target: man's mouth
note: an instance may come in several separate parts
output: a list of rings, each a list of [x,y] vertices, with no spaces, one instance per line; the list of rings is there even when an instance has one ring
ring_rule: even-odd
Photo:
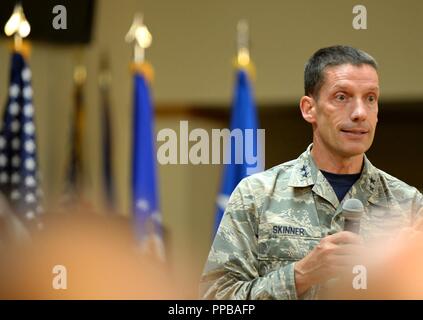
[[[341,132],[345,133],[351,136],[356,136],[358,137],[366,135],[369,131],[365,129],[341,129]]]

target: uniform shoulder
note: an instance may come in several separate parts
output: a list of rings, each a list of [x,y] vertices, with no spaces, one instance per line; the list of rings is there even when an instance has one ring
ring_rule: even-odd
[[[381,184],[385,190],[389,190],[396,199],[401,200],[405,200],[410,198],[414,198],[419,193],[418,189],[384,171],[379,169],[377,169]]]
[[[268,189],[270,186],[274,186],[276,183],[276,181],[280,182],[285,180],[287,183],[289,179],[292,171],[292,169],[299,159],[294,159],[296,160],[291,160],[281,164],[275,166],[268,169],[264,171],[253,174],[241,180],[240,185],[249,185],[254,190],[259,190],[264,188]]]
[[[293,167],[296,161],[295,160],[283,163],[261,172],[256,173],[242,179],[235,189],[230,198],[230,202],[239,208],[241,207],[244,209],[253,206],[259,210],[270,197],[274,194],[276,190],[280,191],[287,187]]]

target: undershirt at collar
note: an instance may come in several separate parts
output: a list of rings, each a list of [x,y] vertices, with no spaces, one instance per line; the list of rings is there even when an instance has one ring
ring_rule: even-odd
[[[341,202],[342,200],[354,184],[360,177],[361,173],[353,174],[337,174],[331,173],[321,170],[320,170],[332,187],[339,201]]]

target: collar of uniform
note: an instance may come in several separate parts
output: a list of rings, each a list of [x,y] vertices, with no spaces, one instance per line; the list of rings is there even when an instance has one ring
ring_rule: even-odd
[[[311,155],[311,149],[313,144],[310,144],[305,152],[301,154],[293,168],[288,185],[291,187],[305,187],[313,185],[313,191],[330,202],[335,208],[339,206],[339,202],[334,192],[329,183],[317,167]],[[384,195],[382,184],[380,182],[378,170],[371,163],[364,154],[364,164],[361,176],[352,188],[351,196],[360,199],[370,201],[368,202],[382,206],[387,206],[388,203]]]
[[[364,154],[364,165],[362,173],[359,180],[354,184],[352,192],[352,196],[362,200],[366,199],[369,203],[375,204],[379,206],[389,206],[388,200],[386,198],[383,186],[380,180],[380,176],[377,168],[373,166],[366,156]]]
[[[314,185],[316,180],[317,171],[318,171],[311,156],[310,151],[312,147],[311,143],[306,150],[306,151],[301,154],[297,160],[293,168],[288,184],[288,186],[293,187],[304,187]]]
[[[310,144],[307,149],[298,159],[296,163],[293,168],[293,171],[290,177],[289,186],[294,187],[302,187],[313,186],[312,191],[332,204],[337,209],[339,202],[335,193],[329,183],[317,167],[311,155],[311,149],[313,144]]]

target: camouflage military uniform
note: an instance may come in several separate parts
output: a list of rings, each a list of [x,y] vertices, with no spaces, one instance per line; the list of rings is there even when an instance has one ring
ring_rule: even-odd
[[[340,204],[330,184],[316,166],[310,154],[311,145],[298,159],[279,165],[264,172],[253,175],[242,180],[232,194],[212,246],[200,284],[201,297],[207,299],[297,299],[294,276],[294,263],[309,253],[323,237],[342,230],[344,221],[340,214],[343,202],[350,198],[356,198],[362,201],[366,211],[362,218],[360,234],[366,239],[385,233],[391,229],[410,225],[415,218],[415,214],[423,205],[423,196],[418,190],[374,167],[366,157],[361,175]],[[314,286],[300,298],[316,298],[318,286]]]

